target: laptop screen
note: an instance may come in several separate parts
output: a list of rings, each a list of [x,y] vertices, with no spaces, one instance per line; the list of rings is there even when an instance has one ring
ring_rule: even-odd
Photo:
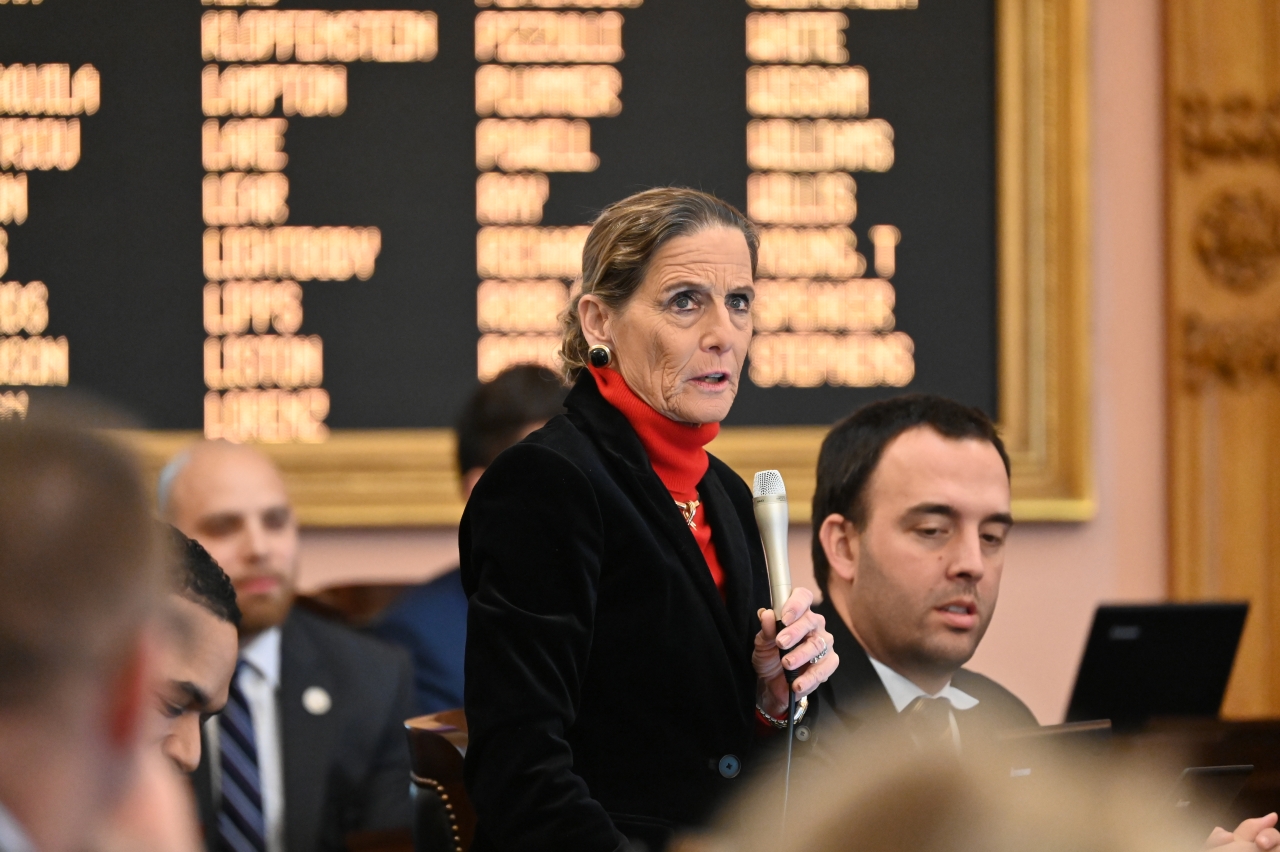
[[[1216,717],[1228,682],[1247,613],[1248,603],[1170,603],[1145,605],[1101,605],[1097,609],[1069,705],[1067,721],[1109,718],[1117,728],[1134,728],[1154,717]]]

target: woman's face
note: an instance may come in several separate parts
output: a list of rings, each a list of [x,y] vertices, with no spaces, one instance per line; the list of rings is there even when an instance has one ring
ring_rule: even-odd
[[[752,305],[754,290],[749,251],[744,235],[734,228],[716,227],[670,239],[652,256],[643,282],[621,310],[612,310],[595,296],[584,296],[579,307],[588,344],[606,343],[614,353],[613,368],[619,371],[632,391],[659,412],[676,421],[698,424],[721,421],[728,413],[735,398],[752,333]]]

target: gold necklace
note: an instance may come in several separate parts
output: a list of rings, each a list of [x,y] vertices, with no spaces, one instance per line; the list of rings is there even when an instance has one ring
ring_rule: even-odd
[[[686,502],[678,501],[674,501],[681,511],[685,521],[692,531],[697,529],[694,517],[700,504],[700,500],[691,500]]]

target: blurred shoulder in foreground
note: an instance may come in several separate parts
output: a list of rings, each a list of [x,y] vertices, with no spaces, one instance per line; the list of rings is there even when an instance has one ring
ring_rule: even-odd
[[[780,774],[759,778],[750,793],[723,814],[717,829],[677,844],[677,852],[800,852],[834,852],[852,849],[903,852],[943,849],[953,852],[1155,852],[1198,850],[1205,835],[1178,823],[1167,778],[1154,767],[1116,765],[1094,755],[1058,754],[1028,775],[1011,775],[1007,758],[994,748],[962,762],[950,754],[903,750],[887,739],[880,747],[868,746],[874,739],[860,737],[836,747],[838,759],[821,771],[792,777],[785,835],[783,831],[783,780]],[[1238,844],[1235,849],[1252,848],[1252,844]]]

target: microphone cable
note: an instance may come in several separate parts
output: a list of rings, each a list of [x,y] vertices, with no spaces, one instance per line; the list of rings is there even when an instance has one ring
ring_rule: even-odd
[[[784,777],[784,795],[782,811],[781,830],[784,840],[786,836],[786,827],[789,799],[789,791],[793,749],[796,707],[796,700],[794,690],[788,689],[789,695],[787,725],[787,742],[786,761]]]

